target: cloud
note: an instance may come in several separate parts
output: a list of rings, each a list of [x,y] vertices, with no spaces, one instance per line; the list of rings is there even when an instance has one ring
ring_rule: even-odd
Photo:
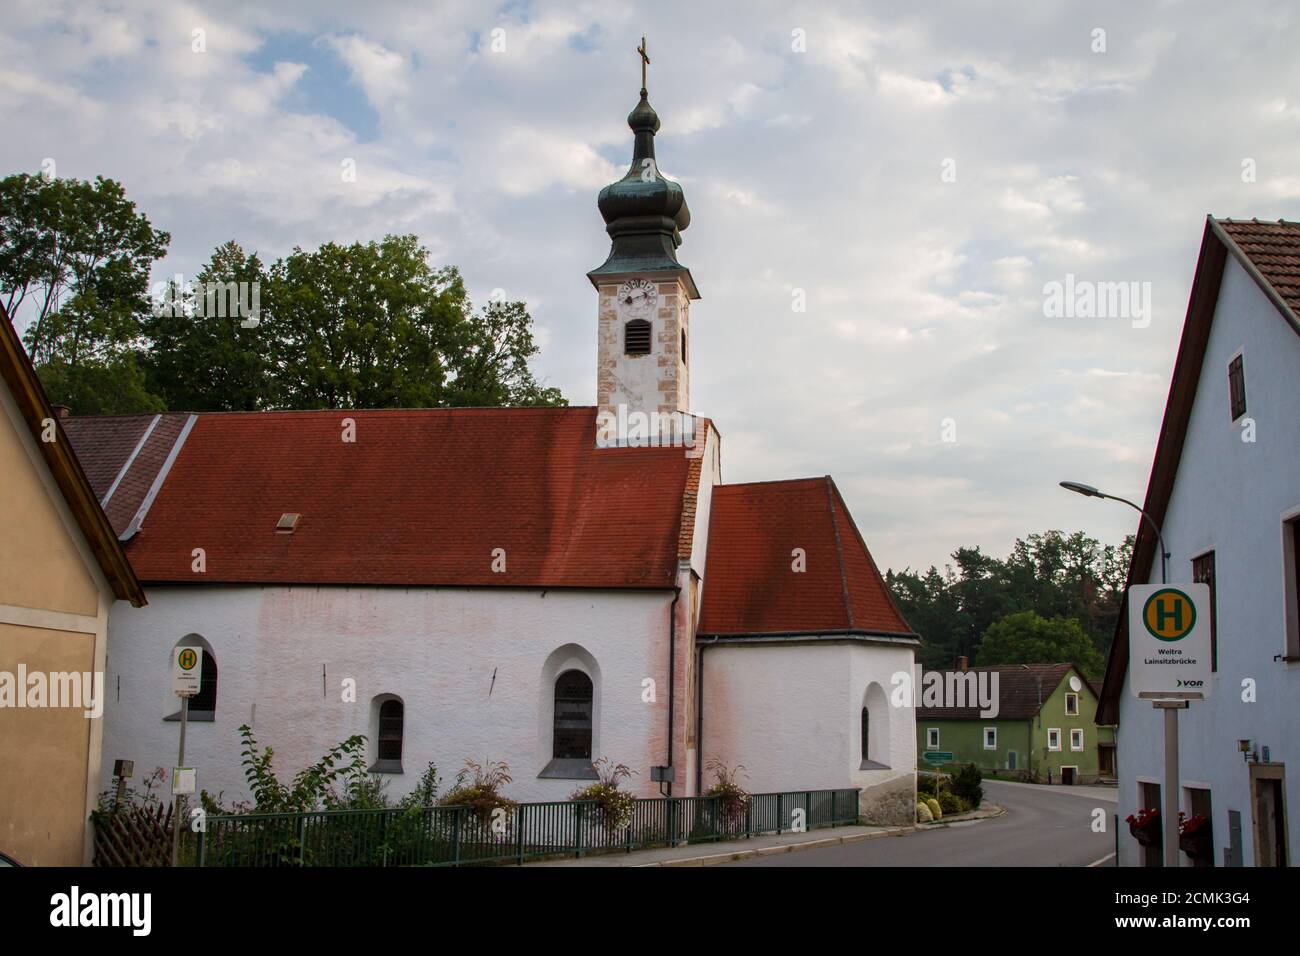
[[[1003,553],[1015,536],[1050,527],[1081,528],[1112,542],[1134,529],[1126,513],[1059,493],[1056,482],[1067,476],[1140,497],[1147,478],[1205,214],[1300,218],[1300,111],[1296,28],[1284,2],[1202,7],[1173,26],[1164,5],[1041,5],[1013,20],[955,2],[869,9],[847,0],[795,9],[774,0],[753,4],[742,19],[718,5],[665,1],[647,14],[631,4],[542,0],[492,9],[464,0],[420,7],[301,0],[253,7],[148,0],[127,6],[19,2],[0,24],[0,99],[8,132],[0,147],[4,172],[35,169],[50,156],[63,176],[112,175],[174,243],[159,273],[195,273],[215,245],[233,237],[270,259],[298,246],[415,231],[441,262],[459,265],[477,302],[497,286],[529,299],[544,347],[535,370],[577,403],[594,400],[595,299],[585,276],[609,251],[595,193],[626,170],[632,146],[625,118],[638,97],[640,35],[650,38],[650,96],[664,124],[655,146],[661,167],[684,183],[693,216],[679,253],[705,297],[693,307],[692,406],[720,423],[727,481],[833,474],[882,566],[939,564],[960,544]],[[1043,318],[1041,286],[1068,273],[1098,281],[1152,281],[1153,325]],[[1107,52],[1091,52],[1091,30],[1106,26]],[[1242,183],[1242,159],[1256,159],[1257,181]],[[206,53],[192,51],[193,29],[206,30]],[[957,441],[940,441],[943,420],[955,420]],[[348,87],[367,124],[341,105]],[[793,289],[805,290],[807,311],[792,311]],[[276,44],[283,36],[307,38],[288,53]],[[504,29],[505,50],[492,52],[492,30]]]

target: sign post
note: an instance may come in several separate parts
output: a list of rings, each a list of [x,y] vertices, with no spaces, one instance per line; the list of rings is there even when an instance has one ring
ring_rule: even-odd
[[[202,671],[202,648],[183,646],[175,648],[172,659],[171,678],[173,692],[181,699],[181,716],[178,760],[172,774],[173,809],[172,824],[173,832],[171,862],[172,867],[178,866],[179,848],[179,833],[183,823],[181,796],[194,791],[194,774],[192,768],[185,768],[185,744],[187,728],[189,699],[200,691]]]
[[[1209,585],[1201,583],[1189,584],[1134,585],[1128,591],[1131,691],[1137,698],[1152,700],[1154,708],[1164,712],[1163,851],[1165,867],[1179,866],[1178,823],[1180,784],[1178,741],[1178,711],[1189,707],[1190,700],[1206,700],[1211,690],[1211,614]]]

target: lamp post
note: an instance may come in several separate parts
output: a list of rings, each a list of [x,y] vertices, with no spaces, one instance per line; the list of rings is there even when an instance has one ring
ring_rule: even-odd
[[[1178,822],[1179,782],[1178,711],[1188,706],[1188,701],[1154,700],[1153,707],[1164,712],[1164,745],[1165,753],[1163,825],[1163,854],[1165,867],[1179,866]],[[1161,584],[1167,584],[1167,552],[1160,527],[1146,511],[1132,501],[1102,492],[1094,486],[1072,481],[1062,481],[1058,484],[1065,489],[1084,496],[1115,500],[1137,510],[1148,523],[1157,537],[1161,561]]]
[[[1140,513],[1149,524],[1157,537],[1160,549],[1162,584],[1167,583],[1167,560],[1170,555],[1166,550],[1160,528],[1149,514],[1139,506],[1133,502],[1123,498],[1105,493],[1093,486],[1073,481],[1062,481],[1058,484],[1065,489],[1087,497],[1093,497],[1114,500],[1127,505]]]

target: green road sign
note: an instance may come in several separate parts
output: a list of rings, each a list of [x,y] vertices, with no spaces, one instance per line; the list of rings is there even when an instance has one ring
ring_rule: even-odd
[[[926,762],[941,764],[953,761],[954,756],[952,752],[936,751],[925,751],[922,756]]]

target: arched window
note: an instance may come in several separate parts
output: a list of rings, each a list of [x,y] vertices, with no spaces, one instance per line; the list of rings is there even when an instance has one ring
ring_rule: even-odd
[[[593,687],[591,679],[582,671],[569,670],[559,675],[555,682],[554,707],[553,757],[557,759],[577,759],[590,760],[592,756]]]
[[[189,715],[192,719],[198,714],[215,715],[217,695],[218,670],[214,656],[205,649],[202,653],[202,667],[199,692],[189,700]]]
[[[205,639],[196,634],[191,634],[176,643],[173,651],[183,647],[191,647],[199,651],[202,657],[202,666],[198,693],[188,699],[188,721],[209,722],[214,721],[217,701],[218,677],[218,667],[215,657]],[[179,699],[172,697],[170,702],[176,705],[174,712],[163,718],[168,721],[179,721],[181,717],[181,708]]]
[[[634,319],[627,322],[624,327],[625,345],[625,353],[629,355],[647,354],[651,352],[651,325],[649,321],[642,319]]]
[[[390,695],[375,698],[372,713],[372,726],[374,733],[376,759],[370,770],[374,772],[402,773],[402,755],[404,735],[404,705],[401,699]]]
[[[892,758],[890,735],[890,706],[887,696],[879,683],[873,681],[864,692],[860,715],[860,770],[889,769]]]

